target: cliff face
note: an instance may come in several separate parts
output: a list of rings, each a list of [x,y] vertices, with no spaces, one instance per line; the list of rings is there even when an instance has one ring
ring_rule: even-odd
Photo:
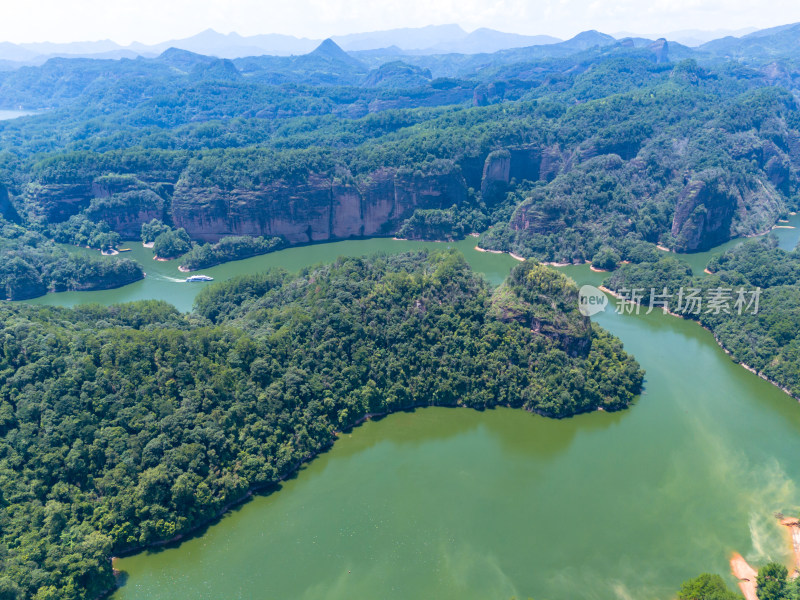
[[[488,155],[484,162],[481,180],[481,190],[483,199],[488,203],[497,202],[508,189],[509,183],[513,180],[520,184],[523,180],[534,181],[551,181],[559,172],[564,164],[564,158],[559,146],[542,147],[533,144],[529,145],[512,146],[506,149],[493,152]]]
[[[59,222],[64,221],[86,209],[94,195],[91,183],[63,184],[30,184],[26,190],[26,195],[30,200],[29,204],[35,208],[36,216],[42,217],[48,222]]]
[[[755,179],[732,180],[719,171],[708,171],[701,174],[686,185],[678,198],[672,225],[672,234],[675,239],[675,250],[686,252],[706,250],[737,236],[751,235],[762,232],[777,220],[781,212],[785,209],[783,201],[771,183]]]
[[[0,184],[0,216],[11,222],[19,222],[19,216],[9,197],[6,187]]]
[[[164,220],[164,215],[165,202],[161,197],[151,190],[133,190],[94,198],[86,212],[88,217],[94,221],[105,221],[111,229],[119,233],[124,237],[139,237],[141,229],[141,224],[154,219]]]
[[[303,243],[353,237],[385,234],[392,231],[417,208],[447,208],[467,199],[466,184],[457,167],[441,172],[426,174],[384,169],[374,172],[369,176],[349,183],[321,175],[310,175],[304,183],[295,184],[279,181],[254,189],[238,189],[224,190],[217,187],[199,187],[181,180],[176,187],[172,201],[172,218],[176,227],[182,227],[195,239],[214,241],[226,235],[250,235],[281,236],[290,243]]]
[[[154,218],[163,219],[166,201],[146,184],[132,176],[122,176],[113,175],[97,177],[88,181],[65,184],[31,184],[26,188],[27,203],[33,210],[36,216],[42,217],[49,223],[61,222],[84,211],[92,221],[106,221],[111,228],[124,236],[138,237],[141,224]]]

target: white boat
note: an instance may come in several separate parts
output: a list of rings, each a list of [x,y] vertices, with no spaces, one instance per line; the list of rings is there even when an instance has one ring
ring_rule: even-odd
[[[213,278],[209,276],[203,275],[192,275],[194,276],[187,277],[184,282],[194,282],[209,281],[213,281]]]

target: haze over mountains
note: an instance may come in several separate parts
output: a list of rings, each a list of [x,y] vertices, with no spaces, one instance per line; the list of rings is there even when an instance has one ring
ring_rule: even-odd
[[[297,37],[283,34],[269,34],[242,36],[234,32],[225,34],[209,29],[188,38],[169,40],[155,45],[147,45],[135,42],[125,47],[110,40],[62,43],[41,42],[16,44],[0,41],[0,69],[8,70],[23,66],[38,65],[53,57],[84,57],[114,59],[143,57],[152,58],[172,47],[201,54],[229,59],[262,55],[285,56],[308,54],[324,40]],[[549,35],[523,35],[482,28],[469,32],[454,24],[348,34],[330,37],[344,50],[350,52],[390,49],[396,53],[409,55],[466,54],[492,53],[503,50],[555,44],[563,40]],[[756,32],[752,28],[737,31],[719,30],[713,31],[691,30],[674,32],[663,35],[645,35],[626,32],[614,34],[613,39],[634,38],[653,40],[662,37],[686,46],[700,46],[715,39],[724,46],[729,38],[737,39],[741,36],[748,38],[791,27],[785,26]]]

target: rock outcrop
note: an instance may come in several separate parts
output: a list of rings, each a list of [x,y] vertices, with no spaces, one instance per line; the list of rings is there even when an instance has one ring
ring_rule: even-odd
[[[192,238],[213,241],[228,235],[250,235],[281,236],[292,244],[386,234],[394,230],[418,208],[447,208],[467,200],[467,185],[457,167],[453,168],[426,174],[393,169],[382,169],[362,178],[345,181],[324,175],[312,174],[302,183],[292,184],[279,180],[258,188],[224,190],[218,187],[196,187],[185,181],[178,182],[172,201],[172,218],[176,227],[184,227]]]
[[[175,182],[160,182],[132,174],[101,175],[70,183],[31,183],[26,190],[26,203],[33,216],[50,223],[62,222],[77,214],[86,214],[92,221],[103,221],[125,238],[138,238],[142,224],[156,218],[182,228],[195,240],[214,241],[230,235],[281,237],[291,244],[392,234],[418,209],[446,209],[469,200],[470,189],[480,189],[487,203],[501,200],[512,182],[552,180],[566,163],[558,146],[544,147],[530,143],[496,151],[485,157],[466,157],[458,164],[441,160],[426,171],[391,168],[383,168],[355,178],[348,173],[311,173],[299,182],[276,180],[253,187],[226,188],[206,181],[198,181],[186,172]]]
[[[684,252],[702,251],[720,244],[736,236],[752,235],[765,230],[774,223],[785,209],[784,202],[771,183],[752,178],[732,179],[719,170],[711,170],[699,174],[687,184],[679,196],[674,215],[671,232],[675,242],[675,249]]]
[[[543,147],[532,144],[511,147],[493,152],[488,155],[484,162],[481,180],[481,190],[483,199],[488,203],[496,202],[508,189],[509,184],[513,180],[520,184],[523,180],[533,181],[551,181],[561,169],[564,163],[564,158],[558,146]]]
[[[19,222],[19,216],[13,204],[12,204],[6,187],[0,184],[0,216],[10,222]]]

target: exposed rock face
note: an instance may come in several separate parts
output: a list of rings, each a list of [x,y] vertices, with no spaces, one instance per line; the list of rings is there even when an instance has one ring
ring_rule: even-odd
[[[425,174],[386,169],[379,170],[358,181],[344,183],[323,175],[310,175],[304,183],[290,185],[280,180],[257,189],[197,188],[182,180],[176,187],[172,203],[172,216],[175,227],[184,227],[192,238],[213,241],[227,235],[252,235],[281,236],[290,243],[302,243],[390,233],[417,208],[447,208],[467,199],[466,184],[457,167],[441,172]]]
[[[146,184],[132,176],[109,175],[78,183],[62,184],[32,184],[25,190],[37,216],[43,217],[49,223],[61,222],[84,211],[92,221],[106,221],[112,229],[127,237],[138,237],[141,224],[154,218],[164,219],[166,202],[162,196],[156,193]],[[168,190],[169,186],[156,186]]]
[[[675,249],[679,251],[702,251],[722,243],[738,235],[750,235],[761,232],[775,222],[784,208],[784,204],[776,190],[771,184],[756,180],[730,181],[721,171],[707,171],[699,175],[687,184],[678,199],[672,225],[672,234],[675,239]]]
[[[59,222],[63,221],[87,208],[93,196],[91,183],[78,183],[76,184],[50,184],[44,185],[32,184],[27,187],[26,194],[32,201],[32,205],[36,207],[37,216],[41,216],[48,222]]]
[[[19,222],[19,216],[9,197],[6,187],[0,184],[0,216],[11,222]]]
[[[495,151],[487,157],[467,157],[457,165],[445,160],[426,173],[386,168],[355,178],[346,173],[337,176],[311,173],[300,184],[277,180],[254,189],[240,188],[227,189],[194,181],[191,176],[181,177],[176,184],[152,181],[133,175],[103,175],[82,182],[66,184],[31,184],[25,192],[34,213],[51,223],[63,221],[76,214],[84,213],[92,220],[105,222],[124,237],[137,238],[142,224],[156,218],[184,228],[196,240],[215,241],[228,235],[279,236],[292,244],[394,233],[418,209],[445,209],[468,200],[469,188],[480,189],[488,203],[503,197],[511,181],[551,179],[562,169],[564,159],[558,146],[545,148],[532,144]]]
[[[511,165],[511,153],[507,150],[501,150],[490,153],[485,160],[482,178],[481,191],[483,199],[488,203],[492,203],[498,201],[506,191],[510,179]]]
[[[558,146],[547,147],[543,148],[536,145],[521,145],[490,153],[485,160],[481,180],[481,190],[483,199],[489,202],[497,201],[501,194],[505,193],[512,179],[519,183],[524,180],[535,181],[543,180],[550,181],[557,175],[564,163],[564,159]]]
[[[669,60],[668,54],[669,48],[668,42],[664,38],[660,38],[647,46],[647,50],[653,54],[656,63],[660,64],[668,62]]]
[[[111,229],[119,233],[124,237],[134,238],[140,236],[141,224],[154,219],[164,220],[164,200],[157,194],[150,189],[143,190],[133,190],[93,199],[87,211],[87,216],[94,221],[105,221]]]

